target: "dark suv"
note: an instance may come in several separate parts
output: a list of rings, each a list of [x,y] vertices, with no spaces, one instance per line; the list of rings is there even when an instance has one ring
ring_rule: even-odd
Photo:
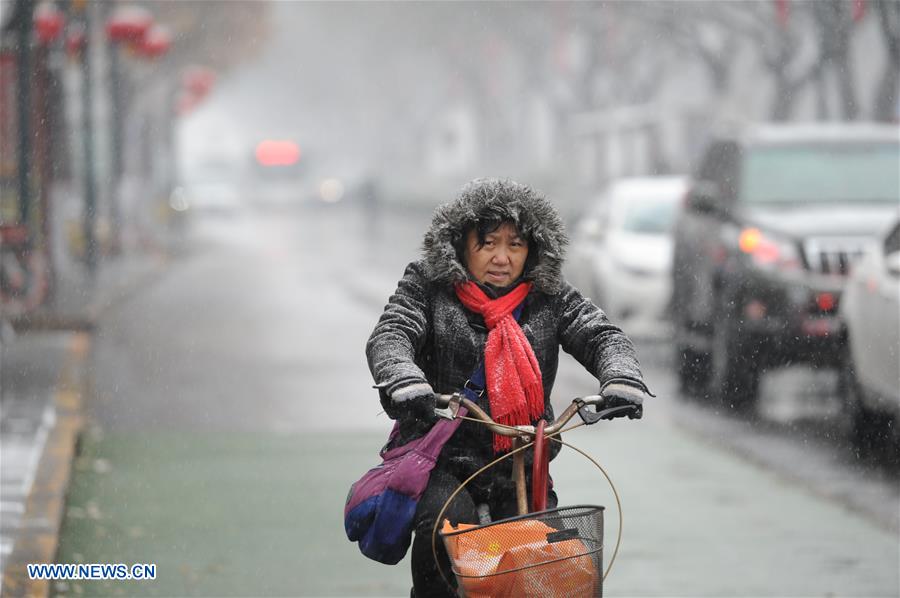
[[[892,217],[900,203],[900,128],[886,125],[821,125],[764,126],[716,138],[710,145],[694,177],[674,233],[673,298],[676,356],[680,380],[684,389],[703,389],[735,406],[749,406],[757,396],[760,371],[771,365],[806,361],[816,365],[838,365],[845,334],[836,310],[848,268]]]

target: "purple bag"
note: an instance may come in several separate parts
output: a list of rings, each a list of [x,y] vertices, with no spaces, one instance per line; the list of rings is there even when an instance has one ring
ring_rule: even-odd
[[[370,470],[351,486],[344,509],[345,530],[349,539],[359,543],[360,551],[369,558],[387,564],[397,564],[405,555],[411,542],[412,526],[417,504],[427,486],[431,472],[444,445],[454,433],[463,420],[458,418],[453,420],[439,419],[427,434],[406,444],[381,453],[383,462]],[[388,440],[388,446],[400,432],[396,422]],[[465,415],[465,409],[460,407],[460,415]]]

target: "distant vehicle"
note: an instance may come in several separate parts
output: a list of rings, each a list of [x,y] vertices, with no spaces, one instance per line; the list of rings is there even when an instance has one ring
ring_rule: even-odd
[[[713,139],[693,179],[674,233],[673,300],[676,358],[682,387],[703,388],[738,408],[752,405],[757,395],[760,373],[766,366],[805,361],[816,366],[838,366],[844,335],[838,308],[847,273],[897,207],[900,197],[900,142],[896,126],[824,124],[756,127]]]
[[[172,211],[179,214],[178,219],[191,218],[192,215],[203,214],[218,216],[232,216],[244,206],[241,188],[241,177],[240,164],[232,160],[219,156],[201,160],[182,168],[180,184],[170,193],[169,206]]]
[[[170,199],[170,204],[173,209],[180,212],[187,211],[191,213],[203,213],[218,216],[234,216],[240,209],[242,204],[240,189],[236,184],[224,181],[192,182],[187,182],[181,185],[174,190]]]
[[[331,165],[327,168],[323,167],[321,171],[324,176],[318,178],[316,193],[316,199],[324,204],[349,203],[356,203],[370,206],[378,203],[380,182],[377,175],[369,170],[353,164],[344,163]]]
[[[572,277],[583,292],[587,293],[614,321],[632,319],[641,320],[652,324],[665,318],[671,298],[672,230],[676,216],[687,190],[687,178],[672,176],[619,179],[610,184],[576,228],[571,251]]]
[[[312,199],[316,192],[308,176],[309,159],[301,150],[298,144],[291,140],[265,139],[257,144],[253,153],[249,179],[247,183],[247,195],[254,202],[272,207],[277,206],[294,206]]]
[[[855,265],[847,283],[840,310],[846,323],[848,340],[849,408],[854,417],[854,438],[858,447],[864,450],[870,450],[900,437],[900,309],[900,220],[897,220],[879,244],[874,247]]]

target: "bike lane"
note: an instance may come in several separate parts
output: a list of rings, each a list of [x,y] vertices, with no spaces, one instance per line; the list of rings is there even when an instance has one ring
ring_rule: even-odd
[[[156,432],[103,434],[96,430],[88,432],[72,486],[58,562],[156,563],[157,580],[136,582],[78,582],[88,594],[201,595],[404,596],[408,591],[408,561],[391,568],[366,560],[342,534],[342,505],[349,485],[376,461],[375,454],[385,435],[374,432],[281,435]],[[648,415],[644,422],[616,421],[569,433],[565,439],[599,460],[613,479],[622,500],[624,523],[621,548],[606,587],[608,595],[643,596],[795,596],[808,595],[885,596],[897,594],[897,534],[797,487]],[[565,448],[551,469],[562,504],[601,504],[606,506],[606,560],[611,558],[618,527],[615,500],[600,472],[579,455]]]

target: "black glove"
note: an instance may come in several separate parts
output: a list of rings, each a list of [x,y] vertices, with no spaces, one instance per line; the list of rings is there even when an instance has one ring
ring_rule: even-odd
[[[438,418],[435,409],[435,398],[433,388],[428,383],[418,383],[396,389],[390,396],[392,404],[398,413],[413,417],[427,423],[434,423]]]
[[[633,409],[621,410],[600,419],[610,419],[627,416],[630,419],[641,419],[643,410],[643,401],[647,394],[639,388],[623,383],[611,383],[604,387],[601,393],[604,399],[597,407],[598,412],[609,408],[625,406],[633,406]]]

